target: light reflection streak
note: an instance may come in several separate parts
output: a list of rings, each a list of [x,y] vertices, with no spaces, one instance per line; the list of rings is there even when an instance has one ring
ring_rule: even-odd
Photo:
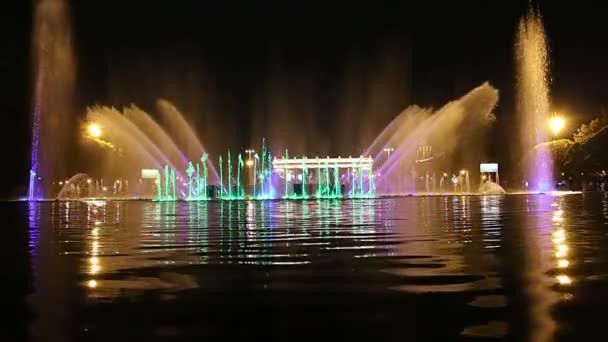
[[[100,254],[100,228],[106,221],[106,216],[107,214],[105,201],[84,201],[87,205],[87,226],[90,232],[88,241],[90,241],[88,253],[89,256],[88,261],[89,265],[87,273],[92,277],[86,282],[86,286],[92,289],[98,287],[98,282],[95,278],[102,270]]]
[[[551,314],[552,307],[560,300],[558,294],[551,290],[553,279],[547,277],[546,272],[552,268],[552,254],[547,252],[551,250],[551,234],[556,222],[553,218],[554,212],[557,208],[555,198],[550,196],[544,196],[528,195],[526,204],[524,217],[524,224],[521,230],[521,240],[524,244],[523,257],[523,269],[519,271],[525,275],[523,287],[528,301],[530,302],[527,315],[531,320],[528,324],[532,327],[526,339],[532,341],[551,341],[557,329],[557,325]]]
[[[556,199],[555,205],[553,206],[555,209],[552,214],[552,220],[554,223],[555,229],[552,234],[552,240],[555,250],[556,268],[562,272],[558,274],[555,277],[556,282],[561,286],[571,285],[573,281],[564,271],[569,267],[570,263],[567,258],[569,253],[569,248],[567,244],[567,235],[564,226],[565,219],[564,218],[564,212],[562,208],[562,199]]]

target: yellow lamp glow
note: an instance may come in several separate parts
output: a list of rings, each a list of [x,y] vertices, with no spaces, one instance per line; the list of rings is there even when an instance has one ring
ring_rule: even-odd
[[[566,275],[558,275],[556,278],[559,284],[564,285],[568,285],[572,283],[572,282],[571,278]]]
[[[102,133],[101,127],[97,124],[96,123],[92,123],[88,125],[87,130],[88,134],[92,137],[94,138],[98,138],[101,137]]]
[[[552,131],[554,135],[555,135],[559,134],[565,125],[565,119],[561,117],[555,116],[550,119],[550,120],[549,124]]]

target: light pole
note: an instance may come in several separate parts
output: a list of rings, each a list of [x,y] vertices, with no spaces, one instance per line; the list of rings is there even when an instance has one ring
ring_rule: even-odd
[[[248,150],[244,150],[246,151],[244,152],[248,154],[248,158],[249,160],[253,159],[251,157],[254,152],[255,154],[255,150],[251,149],[247,149]]]
[[[255,196],[255,192],[256,174],[256,170],[257,154],[255,160],[251,158],[253,153],[254,155],[255,151],[254,149],[248,149],[244,152],[248,154],[248,158],[245,163],[248,169],[248,172],[247,172],[249,180],[248,182],[248,186],[252,186],[251,190],[251,194],[254,198]]]
[[[394,148],[390,147],[386,147],[388,148],[384,148],[384,152],[388,153],[387,154],[387,159],[390,159],[390,155],[394,150]]]
[[[466,180],[466,183],[467,193],[470,193],[469,173],[469,171],[465,169],[464,169],[460,171],[460,173],[463,179],[463,182],[462,181],[461,186],[461,191],[465,190],[463,188],[464,184],[463,184]]]

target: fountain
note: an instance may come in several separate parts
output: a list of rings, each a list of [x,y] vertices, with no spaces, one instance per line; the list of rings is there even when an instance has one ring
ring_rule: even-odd
[[[506,190],[496,183],[492,181],[488,181],[482,183],[479,188],[478,193],[484,195],[501,195],[506,194]]]
[[[533,191],[547,191],[553,189],[553,162],[550,149],[540,144],[547,142],[546,125],[549,113],[548,66],[548,53],[546,39],[542,21],[539,15],[535,11],[531,11],[522,18],[519,24],[516,47],[516,61],[518,66],[517,81],[519,121],[522,155],[526,157],[535,146],[540,146],[531,157],[525,158],[523,168],[529,184],[529,189]]]
[[[57,198],[61,199],[78,198],[84,195],[82,192],[85,187],[87,188],[87,195],[91,196],[90,195],[91,189],[90,190],[91,184],[90,178],[87,174],[81,173],[75,175],[65,182],[62,187],[58,194]]]
[[[466,132],[478,130],[492,123],[496,119],[492,112],[498,100],[498,91],[486,82],[458,99],[448,103],[436,111],[415,106],[408,107],[387,126],[367,149],[365,154],[376,156],[374,162],[378,176],[375,180],[378,192],[385,195],[405,195],[415,193],[414,181],[417,176],[415,170],[411,168],[416,164],[417,149],[422,141],[426,142],[431,145],[442,146],[444,155],[450,153],[459,143]],[[382,151],[389,151],[385,157]]]
[[[95,168],[102,173],[111,173],[125,175],[129,178],[141,181],[140,170],[159,170],[154,183],[156,188],[155,195],[156,200],[174,200],[181,198],[190,200],[207,199],[207,186],[221,181],[200,142],[193,134],[191,128],[184,128],[185,120],[176,107],[166,100],[159,100],[158,104],[159,110],[169,114],[172,121],[180,123],[170,130],[162,126],[147,113],[134,105],[129,106],[120,111],[111,107],[94,106],[87,109],[87,120],[90,126],[94,126],[96,130],[89,129],[83,136],[108,152],[105,161],[102,157],[96,163]],[[184,151],[190,151],[191,154],[200,152],[192,162]]]
[[[124,183],[153,179],[153,193],[149,197],[160,201],[221,199],[226,200],[252,199],[354,198],[366,198],[380,195],[409,195],[417,192],[432,193],[448,191],[470,193],[469,172],[450,178],[445,170],[423,167],[443,155],[450,155],[469,133],[479,131],[495,120],[493,112],[498,100],[498,91],[487,82],[436,110],[413,105],[407,108],[388,124],[359,158],[301,158],[291,163],[288,149],[280,160],[273,156],[264,139],[259,153],[251,151],[246,164],[241,153],[228,151],[225,155],[209,156],[195,132],[175,105],[163,98],[156,101],[157,115],[151,115],[134,105],[119,109],[103,106],[87,107],[87,121],[92,125],[85,137],[107,152],[98,159],[94,168],[98,174],[113,173],[125,178]],[[68,10],[65,0],[41,0],[36,2],[34,37],[35,84],[33,105],[32,154],[28,196],[30,200],[49,196],[48,183],[64,177],[67,171],[66,153],[68,149],[67,136],[56,132],[73,130],[69,127],[75,124],[71,108],[74,86],[74,66]],[[532,10],[519,24],[516,47],[518,104],[523,156],[546,140],[545,125],[549,108],[547,79],[548,71],[548,57],[545,34],[540,16]],[[553,165],[549,149],[539,148],[534,157],[527,160],[525,171],[533,190],[546,191],[553,186]],[[73,183],[59,190],[59,198],[84,196],[79,186]],[[105,189],[102,176],[87,185],[87,195],[100,193],[99,189]],[[480,193],[504,192],[497,184],[481,184]],[[153,170],[149,177],[143,177],[144,170]],[[219,175],[212,161],[218,161]],[[439,154],[430,146],[440,146]],[[122,178],[112,185],[123,185]],[[84,177],[77,175],[80,183]]]
[[[71,44],[72,40],[71,25],[68,5],[65,0],[41,0],[35,2],[34,26],[33,31],[33,69],[34,79],[33,112],[31,146],[31,164],[28,196],[29,200],[43,198],[49,195],[49,189],[53,181],[65,175],[67,170],[69,147],[69,134],[57,134],[57,132],[72,132],[76,123],[73,110],[73,98],[75,75],[75,60]]]

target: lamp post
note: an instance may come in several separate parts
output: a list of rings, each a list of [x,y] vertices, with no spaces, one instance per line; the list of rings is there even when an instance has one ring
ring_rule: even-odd
[[[388,148],[384,148],[384,152],[388,153],[387,154],[387,159],[390,159],[390,155],[394,150],[394,148],[390,147],[386,147]]]
[[[248,187],[251,186],[251,196],[255,197],[256,170],[257,156],[258,155],[255,155],[255,159],[251,157],[253,156],[251,155],[255,153],[255,149],[248,149],[244,151],[248,154],[248,158],[245,164],[247,166],[248,172],[247,170],[248,184],[247,182]]]
[[[462,184],[466,181],[467,194],[468,193],[470,193],[469,173],[469,171],[465,169],[461,169],[460,173],[463,179],[463,182],[462,181],[461,186],[461,191],[465,190],[463,188],[464,184]]]

